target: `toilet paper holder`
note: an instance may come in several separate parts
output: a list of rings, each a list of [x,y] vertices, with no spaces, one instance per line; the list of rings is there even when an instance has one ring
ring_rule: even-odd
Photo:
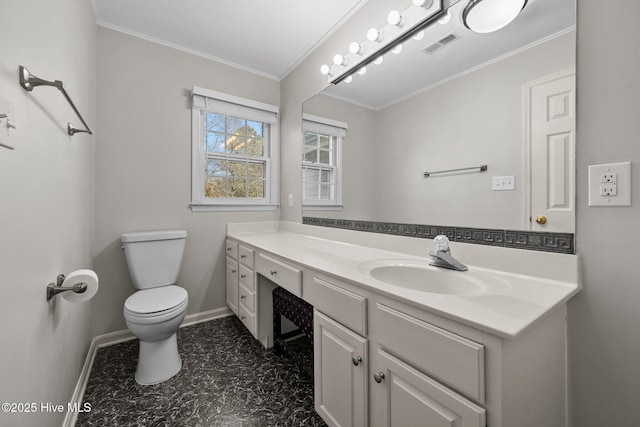
[[[79,294],[84,293],[87,289],[87,285],[81,282],[69,287],[63,287],[62,285],[65,279],[65,274],[59,274],[56,279],[56,283],[50,283],[47,285],[46,294],[47,301],[49,301],[56,295],[60,293],[68,291],[72,291]]]

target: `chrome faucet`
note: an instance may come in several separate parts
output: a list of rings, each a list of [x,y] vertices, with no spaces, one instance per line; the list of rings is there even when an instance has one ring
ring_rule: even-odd
[[[464,271],[469,270],[467,266],[454,259],[450,253],[449,240],[445,235],[439,235],[434,238],[434,247],[429,253],[433,260],[429,265],[451,269],[459,271]]]

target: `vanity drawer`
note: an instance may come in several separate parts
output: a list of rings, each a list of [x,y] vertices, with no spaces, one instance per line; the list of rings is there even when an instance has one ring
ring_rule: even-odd
[[[302,275],[301,270],[293,266],[287,264],[279,260],[264,254],[259,253],[256,260],[256,272],[262,275],[283,288],[295,295],[301,298],[302,282]]]
[[[255,314],[255,293],[250,291],[241,283],[239,286],[239,301],[240,305],[242,305],[247,309],[250,314]]]
[[[231,257],[232,259],[237,260],[238,258],[238,243],[228,240],[226,240],[226,247],[225,245],[226,250],[225,251],[227,256]]]
[[[309,280],[305,279],[305,283],[303,291],[304,299],[314,306],[318,310],[352,330],[362,335],[366,335],[367,331],[366,325],[367,307],[367,299],[340,286],[340,281],[314,276]]]
[[[482,403],[485,397],[484,346],[478,343],[401,312],[395,309],[379,303],[375,308],[371,321],[371,328],[378,331],[378,340],[383,348],[422,371],[449,385],[470,397]]]
[[[254,252],[253,250],[242,245],[239,245],[238,249],[239,257],[239,261],[246,266],[251,269],[255,268],[254,267]]]
[[[239,303],[238,310],[238,316],[241,321],[254,337],[256,336],[256,327],[255,314],[249,312],[245,306]]]
[[[240,263],[239,270],[239,279],[241,284],[251,291],[255,291],[255,283],[254,272],[245,266]]]

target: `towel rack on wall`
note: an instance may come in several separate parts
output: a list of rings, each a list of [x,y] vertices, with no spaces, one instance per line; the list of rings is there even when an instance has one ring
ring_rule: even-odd
[[[77,133],[87,133],[93,136],[93,133],[85,121],[73,102],[64,88],[62,81],[58,80],[52,81],[48,81],[35,76],[30,73],[27,68],[21,65],[19,68],[19,73],[20,83],[23,88],[28,91],[32,91],[34,87],[41,86],[49,86],[56,87],[63,95],[78,117],[86,129],[77,128],[70,123],[67,123],[67,128],[68,134],[72,136]]]
[[[446,170],[428,172],[424,172],[423,175],[424,177],[428,177],[433,174],[437,174],[444,173],[462,171],[469,170],[478,169],[479,172],[483,172],[487,170],[489,166],[485,165],[482,165],[478,166],[462,168]]]

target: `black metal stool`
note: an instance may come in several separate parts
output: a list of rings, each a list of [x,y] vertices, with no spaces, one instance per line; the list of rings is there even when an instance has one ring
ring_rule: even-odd
[[[285,354],[294,359],[309,376],[313,377],[313,357],[312,353],[313,333],[313,306],[300,298],[297,297],[281,287],[277,287],[272,291],[273,301],[273,317],[274,351],[277,354]],[[287,344],[287,339],[303,334],[309,339],[306,341],[311,343],[311,354],[309,351],[295,352],[291,351],[293,346]],[[282,316],[291,321],[299,329],[283,334],[282,332]]]

